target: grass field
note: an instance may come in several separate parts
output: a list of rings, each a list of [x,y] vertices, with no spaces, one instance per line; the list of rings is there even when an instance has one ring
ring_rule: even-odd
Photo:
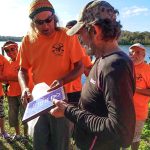
[[[33,149],[32,145],[32,141],[31,137],[28,144],[24,144],[20,142],[14,141],[12,143],[8,143],[6,140],[1,137],[0,138],[0,150],[31,150]],[[142,135],[142,139],[139,150],[150,150],[150,112],[149,114],[149,118],[146,123],[144,127],[143,133]],[[5,118],[5,126],[6,130],[9,134],[14,135],[14,130],[9,128],[8,121],[8,108],[7,99],[5,99],[4,104],[6,117]],[[20,121],[21,130],[22,135],[23,133],[23,127]]]

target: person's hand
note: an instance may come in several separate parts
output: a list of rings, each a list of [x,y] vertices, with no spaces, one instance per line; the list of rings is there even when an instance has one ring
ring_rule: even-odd
[[[30,88],[25,88],[22,92],[21,98],[23,106],[26,107],[27,103],[33,99],[32,95],[29,89]]]
[[[50,86],[50,89],[46,92],[49,92],[58,88],[62,86],[63,84],[62,80],[54,80]]]
[[[53,99],[53,104],[57,107],[55,107],[50,110],[50,114],[57,118],[64,117],[64,112],[66,108],[69,104],[68,104],[64,101],[63,100],[59,100]]]

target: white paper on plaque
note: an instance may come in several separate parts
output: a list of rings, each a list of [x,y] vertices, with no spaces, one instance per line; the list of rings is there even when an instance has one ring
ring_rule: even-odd
[[[50,88],[46,83],[42,82],[43,83],[38,83],[40,84],[35,85],[32,91],[33,100],[35,100],[39,98],[48,93],[47,90]],[[32,120],[27,123],[28,125],[28,134],[32,137],[33,137],[34,131],[34,127],[37,122],[39,118],[38,116],[37,118],[36,118]]]

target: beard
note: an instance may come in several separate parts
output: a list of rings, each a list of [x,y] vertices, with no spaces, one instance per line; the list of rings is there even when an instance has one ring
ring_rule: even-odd
[[[138,65],[144,62],[144,59],[139,60],[141,59],[139,59],[131,58],[132,62],[133,60],[134,65]]]
[[[96,54],[95,53],[94,49],[86,45],[84,45],[85,51],[86,49],[86,53],[88,56],[92,56]]]

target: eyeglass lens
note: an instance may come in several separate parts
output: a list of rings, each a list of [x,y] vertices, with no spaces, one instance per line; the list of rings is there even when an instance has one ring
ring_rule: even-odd
[[[48,24],[49,23],[53,20],[53,15],[49,16],[47,19],[43,20],[35,20],[34,22],[38,25],[43,25],[44,23]]]

